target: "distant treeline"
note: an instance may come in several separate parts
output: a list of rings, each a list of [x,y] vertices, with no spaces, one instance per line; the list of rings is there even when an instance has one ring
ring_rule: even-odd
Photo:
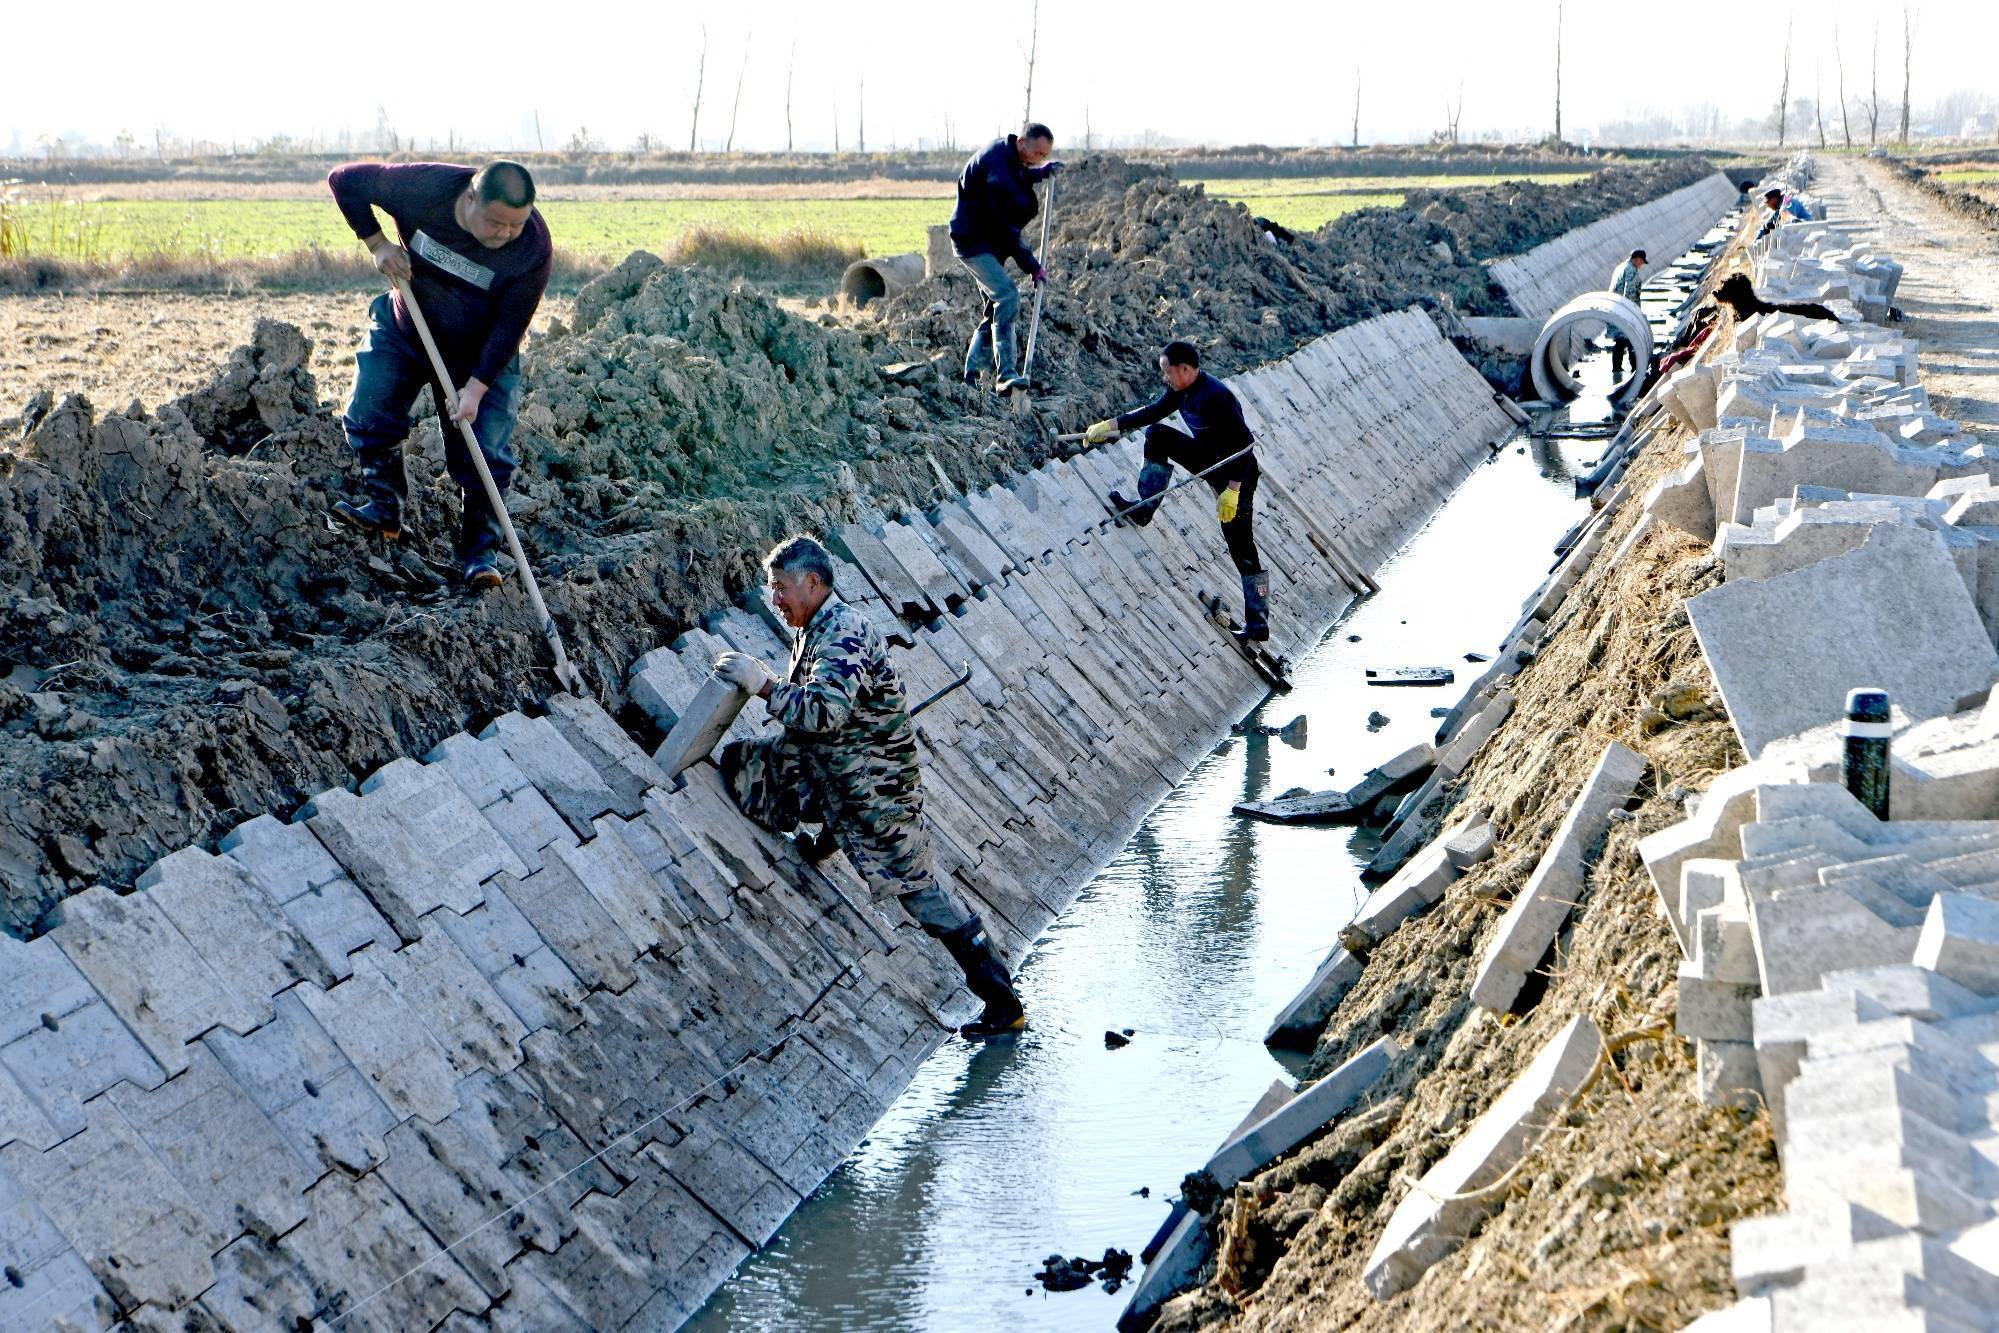
[[[1473,145],[1384,145],[1359,148],[1286,148],[1250,145],[1216,149],[1124,149],[1114,155],[1133,161],[1160,164],[1187,178],[1337,177],[1365,178],[1425,174],[1524,174],[1674,156],[1677,150],[1629,149],[1588,154],[1571,147]],[[541,181],[551,185],[750,184],[813,184],[872,179],[933,181],[953,179],[969,150],[862,153],[519,153]],[[96,185],[179,180],[210,183],[292,182],[319,178],[344,158],[340,154],[242,154],[192,158],[0,159],[0,178]],[[365,154],[383,160],[426,160],[448,155],[441,153]],[[463,151],[449,155],[477,161],[493,153]],[[1084,153],[1066,145],[1059,151],[1073,160]]]

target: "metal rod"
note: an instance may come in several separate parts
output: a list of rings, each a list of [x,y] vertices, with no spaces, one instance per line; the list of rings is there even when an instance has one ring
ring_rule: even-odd
[[[960,669],[961,673],[959,677],[948,684],[940,688],[910,709],[909,715],[912,719],[942,699],[970,682],[973,674],[968,661],[962,661]]]
[[[1166,487],[1156,495],[1121,509],[1113,507],[1110,517],[1086,526],[1085,532],[1106,530],[1120,519],[1136,510],[1158,503],[1167,495],[1206,476],[1220,468],[1250,453],[1254,446],[1249,445],[1204,469]]]
[[[1019,376],[1024,380],[1030,379],[1046,283],[1036,283],[1034,305]],[[1042,214],[1039,262],[1045,272],[1048,255],[1049,228],[1052,215],[1055,190],[1055,178],[1051,173],[1046,182],[1046,197]]]
[[[582,693],[581,675],[568,659],[560,635],[544,602],[536,579],[470,422],[457,422],[489,503],[500,522],[508,549],[520,572],[529,603],[555,659],[554,673],[563,687],[573,693]],[[448,401],[443,405],[447,419],[456,415],[458,393],[409,284],[401,279],[392,279],[416,328]]]

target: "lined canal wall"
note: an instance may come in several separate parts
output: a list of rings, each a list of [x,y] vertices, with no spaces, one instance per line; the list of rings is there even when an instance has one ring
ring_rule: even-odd
[[[539,717],[513,713],[306,803],[288,822],[267,816],[157,862],[130,896],[96,887],[68,901],[49,934],[0,946],[0,1328],[214,1325],[225,1328],[596,1328],[677,1326],[850,1151],[972,1004],[940,950],[835,859],[815,869],[734,812],[708,764],[671,786],[639,743],[593,702],[558,696]],[[940,862],[1016,960],[1149,808],[1265,689],[1201,610],[1204,589],[1234,609],[1238,591],[1203,487],[1176,491],[1150,528],[1097,530],[1104,492],[1136,474],[1139,443],[1129,438],[882,529],[839,532],[840,591],[882,626],[914,698],[972,668],[973,681],[920,719],[926,788]],[[1232,380],[1260,441],[1259,538],[1273,581],[1275,651],[1306,647],[1511,424],[1480,377],[1420,313],[1397,312],[1339,332]],[[782,641],[758,611],[731,608],[633,666],[629,698],[668,725],[719,650],[733,646],[781,663]]]

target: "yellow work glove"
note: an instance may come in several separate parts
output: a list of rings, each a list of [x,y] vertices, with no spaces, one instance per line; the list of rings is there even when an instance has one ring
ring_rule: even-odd
[[[1118,433],[1117,423],[1113,418],[1092,423],[1085,432],[1085,442],[1092,445],[1103,444],[1115,438]]]
[[[1220,523],[1225,524],[1234,521],[1237,515],[1240,489],[1231,487],[1222,489],[1218,496],[1217,507],[1217,518]]]

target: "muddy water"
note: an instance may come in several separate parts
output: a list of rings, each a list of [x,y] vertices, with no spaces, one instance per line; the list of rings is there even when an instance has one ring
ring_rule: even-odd
[[[1032,1026],[1017,1041],[976,1050],[955,1041],[935,1055],[865,1143],[689,1324],[700,1330],[978,1330],[1110,1327],[1126,1297],[1096,1288],[1045,1294],[1032,1276],[1049,1253],[1100,1255],[1108,1245],[1137,1252],[1162,1218],[1184,1172],[1198,1165],[1285,1067],[1260,1042],[1269,1020],[1311,973],[1365,896],[1350,829],[1265,826],[1231,814],[1232,803],[1290,787],[1350,786],[1371,765],[1435,732],[1431,709],[1455,701],[1458,689],[1376,688],[1363,683],[1367,666],[1451,665],[1462,683],[1483,670],[1464,655],[1491,652],[1550,563],[1552,544],[1587,508],[1573,497],[1572,477],[1595,460],[1600,440],[1538,446],[1520,440],[1479,468],[1380,575],[1381,593],[1357,607],[1294,667],[1294,691],[1266,702],[1250,719],[1275,725],[1307,718],[1302,749],[1270,736],[1235,737],[1221,745],[1154,811],[1124,849],[1041,939],[1020,974]],[[1131,1044],[1107,1050],[1104,1033],[1129,1028]],[[1378,709],[1390,721],[1373,730],[1366,719]]]

